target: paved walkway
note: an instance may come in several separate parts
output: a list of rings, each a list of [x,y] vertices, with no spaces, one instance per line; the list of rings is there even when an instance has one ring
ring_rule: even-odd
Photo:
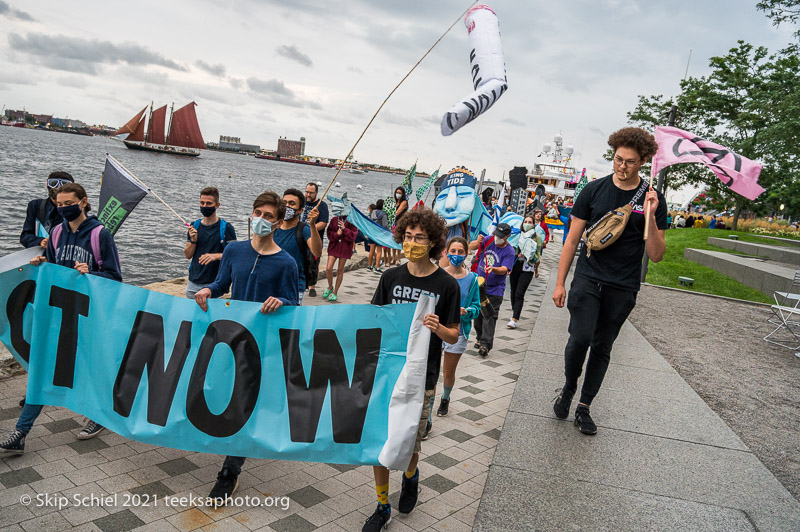
[[[522,530],[800,530],[800,505],[742,442],[628,321],[615,344],[610,367],[602,389],[593,405],[593,417],[600,429],[595,437],[585,437],[569,422],[557,420],[552,413],[552,400],[563,383],[563,348],[567,340],[568,312],[550,305],[539,315],[492,465],[474,525],[477,531]],[[551,276],[546,299],[552,294],[555,279]]]
[[[247,530],[304,531],[308,530],[357,531],[375,508],[375,492],[371,467],[248,459],[241,476],[237,496],[290,496],[289,509],[254,507],[228,507],[218,510],[190,507],[121,507],[127,494],[188,495],[207,496],[222,464],[223,456],[186,452],[130,441],[107,431],[95,439],[80,442],[75,438],[83,425],[83,418],[63,408],[46,407],[28,438],[24,456],[0,458],[0,529],[17,531],[94,530]],[[519,327],[512,331],[504,327],[511,315],[508,300],[501,309],[494,349],[486,360],[478,357],[472,343],[461,360],[448,418],[435,418],[430,439],[424,442],[420,466],[422,490],[418,507],[408,517],[396,514],[389,528],[393,532],[417,530],[464,531],[471,529],[497,444],[552,266],[557,260],[560,247],[553,245],[545,252],[539,279],[531,283]],[[12,430],[20,411],[17,403],[25,394],[26,378],[21,376],[0,381],[0,436]],[[380,275],[363,270],[346,273],[338,304],[369,302]],[[67,496],[118,495],[118,505],[61,508],[36,505],[36,496],[46,494]],[[396,506],[401,475],[395,471],[390,482],[390,499]],[[32,496],[34,503],[27,506],[19,503],[22,495]],[[306,298],[306,304],[330,304],[318,298]],[[318,283],[318,293],[325,289],[325,281]]]

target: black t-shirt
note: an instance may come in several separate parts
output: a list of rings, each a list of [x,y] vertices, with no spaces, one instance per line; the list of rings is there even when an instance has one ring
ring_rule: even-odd
[[[643,206],[646,190],[633,207],[631,215],[624,231],[617,241],[605,249],[592,251],[590,258],[586,256],[586,247],[582,247],[574,275],[625,290],[638,291],[640,287],[641,266],[645,245],[643,238],[645,221]],[[613,183],[613,174],[602,178],[588,183],[581,192],[573,207],[571,214],[576,218],[587,221],[587,228],[593,224],[610,211],[630,203],[640,187],[625,191],[619,188]],[[659,203],[655,215],[657,227],[661,230],[666,230],[667,205],[664,197],[659,191],[658,196]]]
[[[435,272],[425,277],[415,277],[409,273],[407,265],[403,265],[398,267],[390,269],[383,273],[372,299],[371,303],[375,305],[383,305],[399,303],[416,303],[421,293],[432,294],[436,299],[435,313],[442,325],[460,324],[460,289],[457,281],[440,267]],[[442,352],[442,341],[436,334],[431,334],[427,363],[426,384],[426,389],[432,391],[435,387],[439,376]]]
[[[213,261],[204,266],[199,263],[199,258],[206,253],[222,253],[224,248],[223,244],[220,237],[220,229],[221,219],[215,223],[207,226],[200,223],[197,229],[198,234],[195,252],[190,262],[189,280],[194,283],[202,285],[212,284],[215,280],[222,260]],[[225,234],[224,236],[225,244],[236,239],[234,228],[231,223],[226,222]],[[187,241],[191,240],[187,230]]]

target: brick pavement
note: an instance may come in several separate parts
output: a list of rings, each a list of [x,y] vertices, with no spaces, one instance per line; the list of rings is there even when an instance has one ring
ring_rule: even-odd
[[[136,530],[168,531],[209,530],[258,530],[282,532],[315,530],[344,531],[359,530],[376,505],[371,467],[255,459],[245,462],[236,496],[289,496],[289,509],[257,507],[225,507],[217,510],[193,507],[122,507],[123,500],[132,495],[208,495],[224,456],[182,451],[127,440],[107,431],[95,439],[81,442],[75,438],[83,425],[83,417],[62,408],[46,407],[27,439],[25,455],[0,457],[0,529],[14,531],[97,530],[107,531]],[[389,529],[396,532],[415,530],[459,531],[471,529],[493,457],[551,271],[555,270],[561,246],[554,243],[545,251],[539,279],[534,279],[528,291],[522,317],[516,331],[504,327],[511,315],[507,297],[501,309],[494,348],[487,359],[479,358],[474,347],[474,334],[459,365],[448,418],[435,418],[430,438],[423,443],[420,466],[422,490],[417,508],[406,517],[395,513]],[[380,275],[362,269],[347,274],[337,303],[322,302],[321,298],[306,298],[306,304],[340,304],[368,302]],[[11,432],[21,409],[17,403],[25,394],[26,378],[21,376],[0,381],[0,434]],[[66,496],[117,495],[117,505],[61,508],[35,505],[36,497],[45,494]],[[401,475],[395,471],[390,478],[390,499],[396,508]],[[26,506],[19,502],[23,494],[33,497],[34,503]],[[318,285],[320,294],[325,287],[324,280]]]

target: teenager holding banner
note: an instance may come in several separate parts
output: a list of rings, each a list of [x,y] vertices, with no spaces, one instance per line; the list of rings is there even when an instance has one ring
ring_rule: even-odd
[[[587,353],[591,346],[580,398],[575,414],[574,424],[583,434],[594,435],[598,430],[590,415],[590,406],[601,386],[610,361],[612,347],[623,324],[634,307],[639,288],[643,253],[646,248],[650,261],[659,262],[665,253],[666,201],[662,195],[648,186],[639,176],[640,169],[656,152],[658,147],[652,135],[639,128],[624,128],[610,135],[608,142],[614,151],[612,174],[587,184],[576,201],[572,210],[572,225],[560,258],[555,289],[552,298],[557,307],[563,307],[566,299],[570,314],[569,339],[565,348],[565,383],[553,406],[556,417],[563,420],[567,417]],[[594,249],[587,254],[588,243],[582,246],[568,298],[564,285],[585,227],[590,227],[610,213],[614,216],[625,210],[631,213],[617,239],[603,249]],[[587,231],[587,241],[594,237]]]
[[[56,205],[56,193],[63,184],[75,182],[73,178],[68,172],[57,171],[51,173],[46,181],[47,198],[31,200],[28,204],[25,219],[20,237],[20,242],[25,248],[42,247],[42,254],[47,245],[47,237],[43,237],[39,229],[43,230],[44,234],[48,234],[52,227],[61,223],[62,219]]]
[[[122,281],[117,250],[113,237],[95,217],[86,214],[90,209],[86,192],[81,185],[69,181],[59,188],[56,197],[57,212],[64,221],[50,228],[50,236],[47,240],[45,254],[34,258],[30,264],[37,265],[46,262],[78,270],[82,274],[91,274],[115,280]],[[35,405],[25,402],[14,431],[6,440],[0,443],[0,451],[19,454],[24,453],[25,439],[42,410],[43,405]],[[89,439],[98,435],[105,427],[89,419],[84,429],[78,435],[78,439]]]
[[[184,254],[191,261],[186,292],[186,297],[192,300],[199,289],[210,284],[216,279],[225,245],[237,239],[233,225],[219,217],[216,212],[220,205],[219,200],[219,190],[215,187],[206,187],[200,191],[200,211],[203,217],[194,222],[188,230]]]
[[[435,263],[445,249],[447,229],[442,219],[430,209],[408,211],[397,223],[394,229],[394,240],[402,244],[407,263],[382,273],[371,303],[375,305],[385,305],[399,303],[416,303],[422,294],[432,295],[436,300],[435,313],[425,315],[423,324],[432,331],[428,353],[424,402],[421,414],[412,458],[403,477],[398,509],[402,513],[410,513],[417,503],[419,488],[419,470],[417,466],[423,433],[427,432],[429,415],[435,395],[435,389],[440,370],[443,343],[456,344],[459,337],[460,311],[460,291],[458,282]],[[389,469],[375,465],[374,472],[378,504],[374,514],[368,518],[361,532],[378,532],[391,521],[391,507],[388,501]]]
[[[224,250],[217,278],[212,284],[199,290],[194,298],[203,311],[207,311],[207,301],[209,297],[218,298],[231,290],[231,299],[262,303],[261,313],[272,312],[285,305],[298,305],[298,268],[294,258],[274,242],[274,232],[283,224],[286,211],[285,203],[276,193],[268,190],[257,197],[253,205],[251,228],[253,235],[250,241],[232,241]],[[238,485],[238,477],[245,459],[244,457],[227,456],[209,497],[216,500],[218,505],[224,505],[226,500],[234,493]]]

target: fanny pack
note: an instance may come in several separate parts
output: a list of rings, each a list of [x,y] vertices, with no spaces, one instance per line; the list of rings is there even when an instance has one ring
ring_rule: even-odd
[[[582,239],[587,250],[587,257],[590,257],[592,251],[605,249],[616,241],[622,234],[629,220],[633,206],[637,203],[649,186],[648,181],[642,180],[641,185],[632,199],[629,203],[623,206],[612,210],[607,213],[591,226],[585,230]]]

